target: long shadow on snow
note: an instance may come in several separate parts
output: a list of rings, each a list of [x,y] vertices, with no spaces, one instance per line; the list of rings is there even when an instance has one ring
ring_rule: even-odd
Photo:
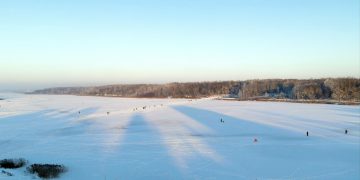
[[[55,112],[55,110],[51,109],[47,109],[45,110],[37,111],[29,113],[21,114],[14,115],[1,118],[0,119],[0,137],[2,138],[21,134],[22,133],[28,132],[27,130],[32,127],[36,124],[40,122],[37,122],[44,116],[49,113]]]
[[[201,132],[197,132],[196,129],[192,129],[193,134],[190,136],[213,137],[260,137],[258,136],[286,139],[303,138],[298,136],[299,134],[295,132],[280,128],[268,125],[252,122],[249,120],[242,119],[231,116],[208,110],[191,107],[185,106],[173,106],[172,108],[181,113],[212,129],[215,133],[205,134]],[[221,118],[226,122],[223,123],[219,122]],[[281,136],[285,134],[287,136]]]
[[[120,161],[116,161],[122,165],[117,165],[117,167],[122,167],[117,170],[122,178],[127,179],[177,179],[181,178],[181,175],[176,167],[167,149],[162,142],[162,138],[158,131],[154,128],[145,120],[143,116],[139,114],[136,114],[131,117],[129,124],[122,130],[125,130],[123,139],[120,145],[119,150],[119,156]]]
[[[78,114],[74,112],[65,114],[60,116],[56,116],[58,111],[55,109],[48,109],[24,114],[9,116],[0,119],[0,134],[2,138],[13,138],[20,135],[36,134],[41,135],[68,135],[79,134],[85,131],[87,126],[93,124],[89,121],[91,120],[73,121],[79,118]],[[79,110],[86,115],[89,115],[97,111],[98,107],[92,107]],[[43,129],[43,131],[31,130],[33,129]]]
[[[329,132],[338,133],[344,129],[344,127],[350,128],[354,126],[354,123],[356,126],[356,123],[350,122],[343,122],[327,121],[319,119],[311,119],[298,116],[283,114],[274,112],[270,112],[252,109],[248,111],[251,111],[257,113],[264,116],[271,116],[275,118],[281,119],[281,124],[286,128],[292,128],[296,127],[298,129],[302,129],[305,133],[306,129],[313,128],[317,128],[318,133],[319,132],[325,132],[323,131]]]
[[[90,107],[88,108],[87,108],[79,110],[81,116],[85,116],[90,115],[96,112],[99,108],[100,107]]]
[[[4,117],[0,117],[0,122],[11,121],[12,123],[16,122],[20,122],[29,120],[33,120],[48,113],[54,112],[57,110],[53,109],[44,109],[46,110],[37,111],[28,113],[20,114],[13,115]]]
[[[337,111],[339,111],[345,113],[347,113],[353,115],[357,115],[359,116],[360,115],[359,111],[360,113],[360,106],[358,105],[354,106],[338,105],[331,105],[325,108],[328,110]]]
[[[355,115],[347,114],[340,113],[336,113],[336,115],[343,116],[347,117],[360,119],[360,114]],[[359,122],[360,122],[360,121],[359,120]]]
[[[45,114],[54,112],[56,110],[50,109],[45,110],[37,111],[29,113],[19,114],[0,118],[0,157],[5,154],[14,151],[14,149],[19,150],[30,145],[34,144],[34,139],[28,139],[25,137],[33,137],[32,135],[37,133],[39,128],[38,124],[39,124],[38,120],[44,116]]]
[[[90,108],[86,108],[79,110],[81,114],[71,112],[59,117],[56,117],[54,120],[64,121],[65,120],[66,122],[60,126],[55,129],[57,130],[53,131],[48,132],[54,135],[69,136],[83,134],[84,132],[88,132],[88,127],[96,123],[91,118],[87,119],[86,116],[90,115],[96,112],[99,108],[97,107],[88,107]],[[78,118],[83,118],[85,117],[85,119],[84,119],[77,121]]]
[[[257,179],[264,176],[264,179],[269,179],[286,178],[290,173],[289,180],[292,174],[296,177],[292,172],[296,172],[299,167],[305,167],[300,170],[316,175],[320,174],[314,168],[308,165],[309,162],[324,161],[332,160],[334,162],[351,162],[351,159],[354,159],[355,151],[353,148],[337,146],[340,150],[345,152],[343,156],[338,156],[339,149],[334,149],[332,145],[319,145],[315,142],[315,146],[302,146],[297,140],[309,139],[298,133],[284,129],[256,123],[243,119],[237,118],[212,111],[186,106],[173,106],[172,108],[178,111],[204,125],[210,128],[214,131],[214,135],[199,134],[199,136],[209,137],[216,136],[220,137],[225,136],[261,136],[260,139],[260,146],[245,146],[240,148],[239,144],[247,144],[240,141],[216,141],[217,145],[212,146],[220,152],[224,157],[228,157],[231,161],[230,165],[225,168],[219,167],[219,171],[212,171],[214,177],[224,178],[224,174],[232,178],[230,179]],[[278,146],[270,141],[270,146],[261,146],[263,141],[261,137],[267,137],[281,139],[280,143],[286,145],[289,140],[295,140],[295,146],[286,146],[286,151],[283,150],[285,146]],[[294,154],[302,158],[298,158],[296,163],[289,163],[288,159],[292,157]],[[316,167],[321,170],[329,168],[325,166],[323,167]],[[224,119],[225,123],[220,123],[220,118]],[[216,174],[222,171],[226,172],[223,174]]]

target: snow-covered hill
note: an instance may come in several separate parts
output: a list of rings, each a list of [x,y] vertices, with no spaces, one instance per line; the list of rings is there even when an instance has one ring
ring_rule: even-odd
[[[148,99],[45,95],[0,95],[7,98],[0,101],[0,159],[9,158],[25,158],[31,163],[49,163],[64,164],[70,170],[59,178],[61,179],[195,179],[345,179],[360,179],[360,107],[331,105],[264,102],[243,102],[206,99],[200,100],[174,99]],[[25,168],[5,171],[13,173],[12,178],[0,173],[0,179],[33,179],[32,175],[25,173]],[[349,133],[345,136],[344,129],[348,129]],[[306,136],[308,130],[310,137]]]

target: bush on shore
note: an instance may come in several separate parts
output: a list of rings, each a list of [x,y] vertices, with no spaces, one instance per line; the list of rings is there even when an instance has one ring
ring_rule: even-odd
[[[25,159],[21,158],[17,159],[6,159],[0,160],[0,168],[10,169],[14,169],[23,167],[27,162]]]
[[[52,164],[32,164],[31,166],[27,167],[27,171],[32,174],[37,174],[40,178],[44,178],[46,179],[51,178],[55,178],[59,177],[60,174],[66,172],[67,170],[65,166],[64,165]]]

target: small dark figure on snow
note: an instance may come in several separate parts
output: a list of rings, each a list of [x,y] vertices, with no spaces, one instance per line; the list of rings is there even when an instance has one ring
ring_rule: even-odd
[[[111,114],[109,113],[111,112],[107,112],[107,115]]]
[[[348,130],[346,128],[345,133],[346,134],[348,134]]]
[[[224,121],[221,117],[220,122],[223,123],[224,123]]]
[[[77,113],[80,114],[80,111]]]
[[[309,136],[309,132],[307,130],[306,135]]]
[[[256,138],[255,137],[253,142],[256,143],[258,142],[258,139]]]

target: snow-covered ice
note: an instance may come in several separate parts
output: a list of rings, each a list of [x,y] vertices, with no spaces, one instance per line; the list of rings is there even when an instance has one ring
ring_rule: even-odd
[[[183,179],[327,179],[360,179],[360,106],[351,106],[265,102],[251,102],[225,101],[206,99],[199,100],[175,99],[143,99],[75,96],[0,94],[0,98],[5,97],[5,100],[0,100],[0,159],[9,158],[25,158],[31,163],[49,163],[64,164],[70,170],[59,178],[61,179]],[[32,175],[25,173],[25,168],[11,170],[5,170],[16,174],[12,178],[0,173],[0,179],[33,179]],[[345,135],[344,130],[349,129],[349,134]],[[311,135],[306,137],[306,131]],[[219,122],[223,119],[224,123]]]

